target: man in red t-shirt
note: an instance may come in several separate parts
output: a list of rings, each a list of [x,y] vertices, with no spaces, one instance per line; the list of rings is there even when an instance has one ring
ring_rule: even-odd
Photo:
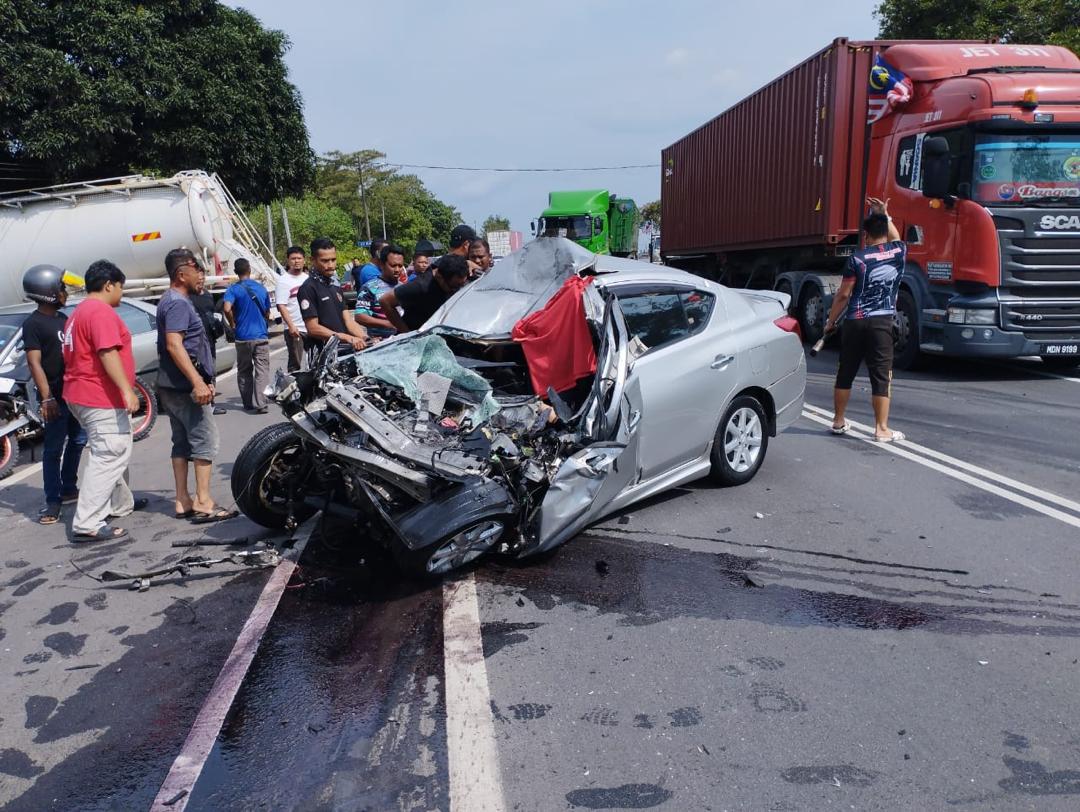
[[[64,395],[71,411],[86,431],[89,457],[84,471],[72,528],[74,542],[121,539],[128,531],[107,524],[107,518],[128,515],[139,506],[134,499],[126,480],[133,442],[130,415],[140,407],[133,389],[134,369],[130,333],[114,309],[121,301],[125,276],[117,266],[104,259],[91,264],[85,275],[87,298],[77,306],[67,321],[64,333],[63,353],[65,362]]]

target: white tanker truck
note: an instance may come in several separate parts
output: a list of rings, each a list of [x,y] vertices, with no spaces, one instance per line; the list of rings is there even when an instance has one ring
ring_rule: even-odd
[[[208,289],[231,276],[232,262],[241,257],[250,261],[252,277],[267,287],[272,298],[276,280],[282,269],[219,177],[200,171],[185,171],[165,180],[137,175],[0,194],[0,307],[23,302],[22,273],[35,264],[50,263],[81,276],[93,261],[104,258],[116,263],[127,275],[125,293],[140,298],[157,298],[169,285],[163,262],[168,251],[181,246],[193,250],[206,271]]]

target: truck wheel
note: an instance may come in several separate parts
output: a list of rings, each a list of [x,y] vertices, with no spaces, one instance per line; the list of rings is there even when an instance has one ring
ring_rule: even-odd
[[[231,488],[237,506],[248,518],[265,527],[273,529],[285,529],[289,513],[289,481],[301,473],[303,449],[301,441],[290,423],[276,423],[256,433],[241,450],[232,469]],[[306,504],[294,504],[291,509],[294,520],[299,523],[313,515],[316,511]]]
[[[742,395],[734,399],[721,421],[713,442],[711,457],[713,477],[725,486],[740,485],[750,481],[758,471],[766,455],[768,444],[768,421],[763,406],[754,396]]]
[[[149,436],[156,422],[159,409],[155,391],[142,379],[136,376],[133,388],[139,403],[139,410],[131,415],[133,441],[137,442]]]
[[[15,433],[10,433],[0,439],[0,479],[4,479],[12,474],[19,458],[19,447],[17,437]]]
[[[901,289],[898,296],[894,320],[894,356],[893,365],[895,369],[908,370],[915,369],[919,364],[921,357],[919,342],[919,316],[917,307],[914,299],[908,291]]]
[[[799,300],[797,314],[804,341],[812,344],[818,340],[823,334],[826,315],[824,308],[824,300],[821,291],[816,284],[805,283],[803,292]]]

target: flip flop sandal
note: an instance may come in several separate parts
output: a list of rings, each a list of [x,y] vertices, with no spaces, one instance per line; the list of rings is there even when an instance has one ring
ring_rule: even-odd
[[[906,435],[899,431],[893,431],[891,435],[887,437],[880,437],[875,435],[874,442],[885,443],[904,440],[906,439]]]
[[[850,430],[851,426],[849,422],[845,421],[842,426],[838,427],[834,426],[830,426],[830,432],[834,435],[842,435],[846,433]]]
[[[228,510],[218,507],[212,513],[200,512],[195,512],[194,516],[190,520],[192,524],[202,524],[218,522],[234,518],[239,515],[239,510]]]
[[[174,513],[174,518],[178,520],[186,520],[190,519],[196,515],[196,511],[194,509],[190,509],[183,512],[178,512]]]
[[[50,503],[43,508],[39,513],[38,523],[44,525],[50,525],[58,522],[61,514],[62,508],[61,503]]]
[[[84,543],[98,541],[117,540],[122,539],[128,536],[128,531],[122,528],[105,525],[93,533],[74,533],[71,540],[75,543]]]

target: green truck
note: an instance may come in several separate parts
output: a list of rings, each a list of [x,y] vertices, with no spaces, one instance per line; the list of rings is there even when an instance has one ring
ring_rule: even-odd
[[[640,219],[638,208],[632,199],[620,198],[606,190],[550,191],[548,206],[532,224],[533,234],[537,236],[564,236],[577,242],[595,253],[626,257],[636,257]]]

